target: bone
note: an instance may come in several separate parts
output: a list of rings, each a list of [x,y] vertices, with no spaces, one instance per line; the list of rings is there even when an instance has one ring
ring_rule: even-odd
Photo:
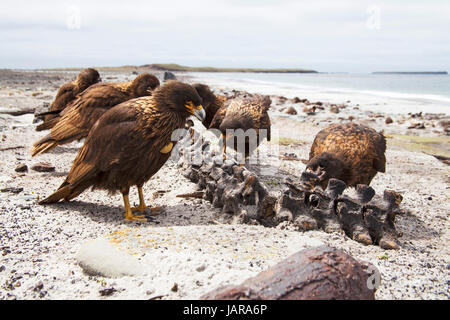
[[[328,197],[329,197],[334,200],[335,199],[343,193],[347,186],[346,185],[344,181],[332,178],[333,179],[329,179],[328,185],[325,191]]]
[[[181,156],[179,164],[185,177],[197,184],[198,190],[195,194],[200,196],[203,191],[203,199],[211,202],[213,206],[220,209],[224,219],[231,223],[261,224],[270,227],[274,227],[281,223],[290,225],[300,231],[315,230],[322,230],[329,233],[334,232],[342,233],[355,241],[368,245],[378,245],[385,249],[398,249],[400,245],[396,241],[402,234],[395,229],[395,216],[398,212],[402,197],[399,193],[391,190],[384,191],[383,202],[372,200],[375,194],[374,189],[367,185],[357,185],[355,199],[342,195],[346,187],[343,181],[336,179],[330,179],[326,191],[315,187],[321,180],[315,173],[304,171],[299,179],[285,178],[284,183],[285,187],[280,194],[271,192],[268,186],[264,184],[256,173],[240,166],[237,162],[231,159],[224,160],[220,154],[216,155],[209,147],[209,143],[205,141],[202,145],[197,144],[179,151]],[[189,161],[194,153],[194,149],[199,147],[203,150],[203,160],[210,159],[202,163]]]
[[[356,186],[357,198],[361,204],[365,204],[371,201],[375,194],[375,190],[371,187],[367,185],[359,184]]]

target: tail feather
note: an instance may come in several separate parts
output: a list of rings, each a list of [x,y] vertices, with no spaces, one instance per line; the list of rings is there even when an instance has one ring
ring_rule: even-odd
[[[60,110],[52,110],[43,112],[37,114],[37,116],[41,116],[50,115],[58,114],[62,111]]]
[[[63,184],[58,190],[48,197],[38,202],[39,205],[46,204],[55,203],[62,199],[68,199],[72,192],[72,189],[69,183],[65,185]]]
[[[41,131],[48,130],[52,128],[57,124],[60,119],[59,115],[58,117],[52,118],[48,120],[46,120],[42,123],[36,127],[36,131]]]
[[[33,149],[31,151],[32,156],[36,156],[35,155],[44,153],[58,146],[58,141],[54,140],[51,135],[52,134],[48,134],[38,141],[33,145]]]

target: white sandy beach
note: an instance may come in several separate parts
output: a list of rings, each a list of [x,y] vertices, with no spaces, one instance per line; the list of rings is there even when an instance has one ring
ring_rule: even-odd
[[[176,195],[196,191],[196,186],[182,176],[176,164],[169,161],[143,188],[149,204],[162,206],[165,213],[151,218],[148,223],[128,223],[124,221],[121,195],[109,196],[106,192],[87,190],[71,202],[45,206],[37,205],[37,199],[47,196],[59,186],[70,168],[80,143],[74,143],[57,148],[45,155],[31,158],[29,151],[34,141],[44,134],[34,131],[33,115],[15,116],[0,114],[0,173],[0,188],[24,188],[18,192],[0,192],[0,299],[146,299],[157,297],[164,299],[197,299],[203,294],[222,285],[239,283],[303,248],[323,244],[342,249],[356,258],[370,262],[378,268],[383,278],[376,299],[449,299],[450,267],[449,251],[450,167],[426,153],[407,150],[388,141],[386,173],[377,175],[371,184],[379,196],[386,189],[396,190],[404,196],[401,207],[409,213],[397,218],[395,226],[404,233],[399,240],[400,250],[385,250],[375,245],[365,246],[339,233],[328,234],[322,231],[303,232],[230,223],[230,219],[204,199],[182,199]],[[272,128],[278,132],[280,154],[294,153],[300,158],[306,158],[313,138],[320,129],[335,121],[348,121],[349,115],[388,134],[424,135],[445,140],[437,147],[447,153],[446,136],[436,119],[422,119],[427,129],[406,129],[415,120],[404,113],[392,112],[393,124],[385,125],[385,118],[390,112],[382,113],[382,117],[371,117],[365,110],[380,113],[395,102],[374,97],[371,105],[361,97],[349,94],[344,99],[291,88],[276,88],[260,85],[256,88],[242,83],[215,81],[206,75],[200,78],[194,73],[187,80],[207,82],[218,94],[233,89],[272,95]],[[44,74],[40,79],[29,73],[7,74],[0,78],[0,107],[32,107],[52,100],[58,86],[72,77],[70,73]],[[86,274],[79,265],[80,251],[86,243],[102,239],[134,258],[142,273],[116,278]],[[349,106],[338,115],[322,110],[315,116],[305,116],[297,104],[298,116],[293,118],[280,111],[286,104],[277,104],[281,95],[291,99],[296,96],[314,101],[345,103],[350,100]],[[261,177],[275,194],[280,191],[283,177],[298,178],[305,166],[302,162],[281,160],[276,176]],[[129,72],[111,72],[104,75],[104,81],[120,81],[135,77]],[[55,172],[45,173],[30,170],[31,164],[45,161],[55,166]],[[29,172],[19,173],[14,170],[20,164],[27,164]],[[116,289],[111,295],[104,297],[99,292],[107,287]],[[137,190],[131,190],[130,201],[137,201]],[[414,112],[425,111],[414,103]],[[353,109],[357,103],[361,109]]]

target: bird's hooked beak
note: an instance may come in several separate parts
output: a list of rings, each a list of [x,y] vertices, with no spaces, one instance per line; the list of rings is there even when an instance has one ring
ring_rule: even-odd
[[[326,171],[321,167],[319,165],[315,171],[310,167],[307,167],[306,170],[308,173],[313,175],[317,177],[319,180],[320,181],[324,180],[326,175]]]
[[[194,106],[194,105],[190,100],[185,106],[189,113],[190,113],[195,116],[195,117],[201,121],[205,120],[206,114],[202,106],[203,105]]]
[[[201,108],[197,110],[194,111],[193,115],[198,119],[201,121],[203,121],[205,119],[206,115],[205,111],[204,111],[203,107],[200,106]]]

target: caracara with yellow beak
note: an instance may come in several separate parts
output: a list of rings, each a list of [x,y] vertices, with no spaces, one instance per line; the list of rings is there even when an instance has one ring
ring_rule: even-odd
[[[52,126],[50,133],[34,143],[33,148],[31,152],[32,156],[48,152],[59,145],[66,144],[86,137],[94,124],[106,111],[121,103],[134,98],[151,95],[151,93],[160,83],[158,79],[153,75],[147,73],[139,75],[136,79],[130,82],[118,83],[103,83],[92,86],[85,91],[69,106],[57,117],[47,123]]]
[[[133,99],[118,105],[106,112],[100,118],[92,128],[77,156],[67,177],[64,182],[54,194],[39,202],[39,204],[53,203],[63,199],[67,201],[74,198],[90,187],[107,190],[112,193],[119,191],[123,194],[126,220],[147,221],[143,215],[134,216],[133,211],[145,212],[147,208],[142,191],[143,184],[151,178],[164,164],[168,160],[175,141],[171,141],[172,133],[179,128],[184,128],[187,118],[192,115],[203,121],[205,117],[201,98],[192,86],[176,81],[169,81],[154,91],[152,96]],[[138,187],[140,202],[138,207],[131,208],[128,197],[129,188],[134,185]]]
[[[66,108],[72,101],[76,99],[77,95],[85,91],[88,87],[101,81],[98,71],[92,68],[88,68],[83,70],[78,74],[77,79],[71,82],[63,84],[59,89],[54,100],[50,106],[49,112],[42,113],[41,115],[44,115],[44,122],[38,126],[37,125],[36,131],[40,131],[48,129],[48,125],[49,121],[57,117],[60,112]]]

